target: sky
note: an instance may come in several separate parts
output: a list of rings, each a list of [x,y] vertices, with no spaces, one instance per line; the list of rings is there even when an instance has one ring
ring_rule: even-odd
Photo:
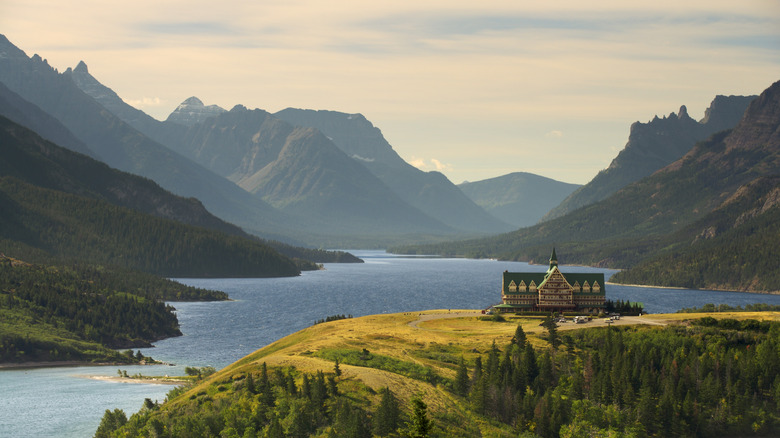
[[[449,0],[433,1],[190,0],[184,1],[0,0],[0,32],[29,56],[37,54],[61,71],[85,61],[91,74],[132,105],[162,120],[190,95],[227,109],[239,104],[274,112],[290,107],[361,113],[377,127],[403,159],[424,170],[439,170],[455,183],[481,180],[515,172],[528,172],[571,183],[585,184],[610,163],[627,142],[631,124],[669,115],[685,104],[692,118],[701,119],[715,95],[757,95],[780,78],[780,0],[602,1]]]

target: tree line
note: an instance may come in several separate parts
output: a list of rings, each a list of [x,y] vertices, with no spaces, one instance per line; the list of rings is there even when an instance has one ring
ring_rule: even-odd
[[[230,438],[250,438],[263,437],[274,438],[320,436],[347,438],[362,438],[396,436],[428,436],[433,426],[427,414],[427,405],[418,397],[413,398],[407,414],[392,390],[386,387],[380,389],[375,404],[354,396],[353,382],[341,380],[337,364],[332,373],[317,372],[313,374],[299,372],[292,368],[275,368],[271,371],[263,362],[259,369],[226,378],[188,396],[188,403],[167,409],[167,404],[145,403],[141,410],[128,418],[122,410],[106,410],[95,436],[99,438],[137,436],[175,437],[186,436],[216,436]],[[190,388],[177,388],[169,393],[168,399],[185,396]],[[369,389],[361,388],[363,393]]]
[[[769,436],[780,432],[780,323],[751,321],[737,323],[721,322],[711,318],[692,326],[669,326],[665,328],[614,327],[571,331],[561,336],[552,328],[548,336],[554,347],[538,350],[531,347],[520,325],[510,344],[501,349],[494,344],[485,358],[478,356],[471,370],[462,362],[453,386],[453,391],[465,397],[473,411],[512,426],[519,432],[544,437],[610,436],[614,434],[637,437],[656,436],[706,436],[743,435]]]

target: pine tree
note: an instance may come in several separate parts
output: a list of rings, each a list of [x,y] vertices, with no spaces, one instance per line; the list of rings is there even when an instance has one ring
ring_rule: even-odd
[[[526,341],[526,335],[522,327],[522,324],[518,324],[514,335],[512,339],[511,343],[517,345],[521,351],[525,347]]]
[[[427,414],[427,406],[419,396],[412,398],[412,416],[411,420],[407,425],[407,435],[412,438],[428,438],[433,426],[433,425]]]
[[[373,417],[374,425],[374,432],[379,436],[387,436],[395,432],[399,425],[400,419],[400,410],[398,402],[394,394],[388,387],[381,388],[381,399],[379,404]]]
[[[113,432],[128,422],[125,412],[120,409],[115,409],[113,412],[107,409],[104,414],[99,426],[94,436],[97,438],[107,438],[111,436]]]
[[[463,358],[461,358],[460,364],[456,375],[453,388],[456,394],[463,396],[466,396],[468,392],[469,381],[468,370],[466,366],[465,362]]]
[[[247,374],[246,381],[246,388],[249,393],[254,394],[256,393],[256,389],[254,379],[252,374],[251,372]]]
[[[548,333],[548,340],[550,344],[553,349],[557,349],[560,342],[557,330],[557,324],[551,314],[545,318],[542,323],[543,327],[547,329]]]

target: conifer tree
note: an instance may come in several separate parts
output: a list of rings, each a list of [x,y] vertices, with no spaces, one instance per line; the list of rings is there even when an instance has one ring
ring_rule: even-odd
[[[453,388],[456,394],[463,396],[467,395],[468,391],[469,381],[468,370],[466,366],[465,362],[463,358],[461,358],[460,364],[456,375]]]
[[[543,327],[548,331],[548,341],[553,349],[557,349],[560,342],[557,330],[557,324],[551,314],[545,318],[542,323]]]
[[[524,349],[526,342],[526,335],[522,327],[522,324],[518,324],[514,335],[512,339],[511,343],[517,345],[521,350]]]
[[[394,394],[388,387],[381,388],[381,400],[373,417],[374,423],[374,432],[379,436],[387,436],[395,432],[399,425],[400,419],[400,408],[397,400]]]
[[[340,377],[342,373],[339,366],[339,362],[338,357],[335,361],[334,368],[334,372],[336,377]]]
[[[256,389],[254,380],[253,376],[251,372],[250,371],[247,375],[246,380],[246,388],[249,393],[254,394],[256,393]]]
[[[127,418],[125,412],[120,409],[116,409],[113,411],[107,409],[94,436],[97,438],[107,438],[112,436],[114,431],[127,423]]]
[[[422,400],[419,395],[411,399],[412,405],[412,414],[411,421],[407,425],[407,435],[412,438],[428,438],[433,425],[427,414],[427,405]]]

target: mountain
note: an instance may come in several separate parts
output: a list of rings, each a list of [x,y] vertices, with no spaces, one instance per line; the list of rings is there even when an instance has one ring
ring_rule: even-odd
[[[295,263],[237,228],[210,215],[197,200],[180,198],[166,192],[149,180],[120,172],[90,158],[59,147],[6,118],[0,117],[0,218],[0,247],[9,255],[36,262],[48,262],[53,260],[118,266],[170,277],[247,276],[257,277],[298,275],[300,271]],[[179,218],[202,226],[187,225],[175,220]]]
[[[150,178],[166,189],[179,195],[199,198],[209,210],[222,218],[259,234],[271,237],[293,232],[298,224],[296,220],[285,215],[221,177],[145,136],[113,114],[80,89],[69,74],[60,74],[37,55],[29,58],[0,34],[0,81],[15,93],[57,119],[77,138],[109,165],[121,170]],[[59,138],[51,139],[59,144]]]
[[[489,213],[498,218],[517,227],[524,227],[533,225],[539,221],[545,214],[558,205],[581,185],[565,183],[525,172],[515,172],[507,175],[475,182],[464,182],[458,186],[467,196]]]
[[[660,118],[656,116],[648,123],[635,122],[630,129],[629,139],[625,147],[612,162],[608,168],[602,171],[591,181],[574,192],[559,205],[546,214],[543,220],[550,220],[582,207],[604,199],[630,183],[641,179],[682,157],[698,142],[704,140],[714,133],[734,127],[741,118],[748,105],[757,96],[727,96],[717,95],[705,113],[705,117],[698,123],[688,115],[686,106],[682,106],[677,114],[672,113],[667,117]]]
[[[780,167],[780,82],[776,82],[751,102],[739,123],[731,130],[718,132],[696,146],[682,158],[647,177],[625,187],[610,197],[566,215],[528,228],[490,238],[423,247],[399,248],[395,251],[487,256],[518,260],[543,260],[552,245],[568,256],[566,262],[624,268],[650,284],[704,288],[714,286],[739,290],[780,291],[780,274],[776,265],[780,238],[775,226],[780,215],[777,202]],[[613,277],[613,281],[627,281],[627,275]],[[709,278],[703,273],[714,273]]]
[[[27,101],[9,89],[2,83],[0,83],[0,115],[29,128],[48,140],[55,142],[73,151],[99,159],[99,156],[74,135],[56,119],[35,105]]]
[[[225,112],[226,110],[216,105],[205,106],[201,100],[194,96],[187,99],[174,110],[165,121],[176,123],[187,126],[191,126],[203,122],[207,119]]]
[[[178,197],[164,190],[151,180],[113,169],[103,163],[48,142],[35,133],[4,118],[0,118],[0,134],[3,138],[2,151],[3,160],[0,164],[0,175],[12,177],[40,187],[92,198],[162,218],[211,229],[237,236],[248,237],[241,229],[210,214],[197,199]]]
[[[157,120],[142,111],[137,109],[126,103],[111,89],[105,86],[89,73],[88,66],[84,61],[80,61],[74,69],[69,68],[62,74],[68,77],[85,93],[91,97],[106,109],[126,123],[153,140],[163,145],[177,141],[187,131],[184,123],[165,123]]]
[[[361,163],[403,200],[433,218],[456,229],[473,233],[493,233],[510,230],[512,227],[487,213],[466,196],[440,172],[424,172],[410,165],[397,154],[376,127],[361,114],[349,114],[333,111],[319,111],[288,108],[273,115],[293,125],[315,128],[321,131],[352,159]]]
[[[666,286],[758,292],[768,291],[780,292],[780,270],[776,267],[779,259],[780,231],[780,176],[760,178],[742,187],[725,202],[705,218],[666,238],[667,248],[612,276],[611,281],[619,283]]]
[[[85,64],[81,63],[75,69],[66,71],[80,88],[120,118],[149,137],[243,187],[247,191],[258,194],[257,199],[266,199],[257,186],[258,176],[253,176],[264,166],[274,163],[275,155],[281,150],[294,127],[261,110],[248,110],[239,104],[228,112],[213,105],[206,107],[199,99],[192,97],[183,102],[164,122],[159,122],[126,104],[121,98],[90,75]],[[376,176],[370,175],[340,157],[337,162],[331,161],[327,164],[336,166],[328,171],[339,179],[350,178],[354,181],[364,178],[364,182],[352,186],[353,192],[334,193],[320,200],[310,197],[309,201],[318,203],[324,210],[314,216],[297,194],[287,203],[277,196],[284,192],[275,187],[275,205],[288,212],[301,212],[296,222],[302,231],[292,232],[298,237],[320,242],[322,238],[308,233],[385,234],[451,234],[455,232],[453,228],[420,212],[418,208],[398,202],[398,194],[377,188]],[[467,198],[441,174],[429,174],[422,183],[422,190],[428,198],[417,203],[418,207],[450,202],[444,199],[457,199],[464,209],[461,214],[452,208],[445,210],[448,223],[469,219],[479,231],[496,224],[496,219],[488,215]],[[302,161],[306,169],[285,168],[291,178],[297,173],[312,172],[311,166],[323,165]],[[425,174],[406,164],[387,144],[387,150],[417,176]],[[246,229],[257,230],[250,225],[231,216],[232,221],[239,223]],[[357,175],[344,175],[349,168],[358,171]],[[356,200],[355,206],[343,201],[350,199]],[[503,224],[498,229],[505,230],[512,227]],[[439,186],[444,187],[450,194],[440,191]],[[348,184],[340,184],[341,189],[347,189]],[[342,199],[336,202],[331,195]]]
[[[291,216],[305,218],[312,231],[327,234],[378,235],[420,233],[447,233],[451,230],[401,200],[361,164],[351,159],[316,129],[295,127],[260,109],[250,110],[238,104],[232,109],[190,127],[179,146],[178,151],[239,185],[247,191]]]

